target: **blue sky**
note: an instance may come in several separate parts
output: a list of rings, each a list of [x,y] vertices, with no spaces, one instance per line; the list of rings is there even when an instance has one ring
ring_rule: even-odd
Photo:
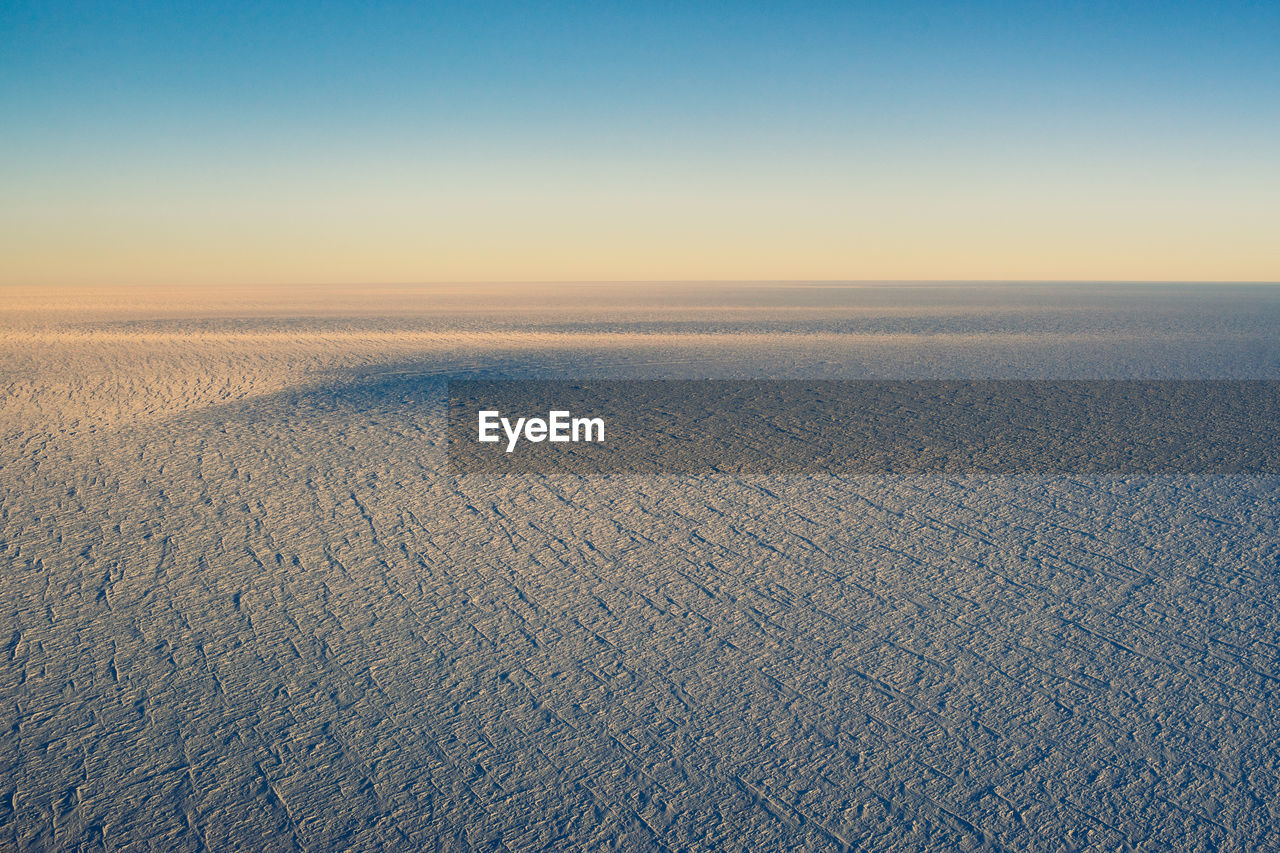
[[[0,9],[0,184],[8,188],[0,209],[14,266],[0,281],[409,280],[517,278],[1278,278],[1280,262],[1266,237],[1280,229],[1280,4],[754,3],[323,3],[317,4],[6,3]]]

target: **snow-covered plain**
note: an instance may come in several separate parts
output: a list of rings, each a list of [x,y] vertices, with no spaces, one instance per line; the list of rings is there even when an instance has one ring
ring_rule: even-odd
[[[0,849],[120,849],[1257,850],[1280,849],[1280,479],[1272,477],[888,476],[444,477],[444,378],[457,377],[1141,377],[1280,377],[1280,288],[1198,286],[662,286],[638,287],[326,289],[190,293],[145,290],[0,290]]]

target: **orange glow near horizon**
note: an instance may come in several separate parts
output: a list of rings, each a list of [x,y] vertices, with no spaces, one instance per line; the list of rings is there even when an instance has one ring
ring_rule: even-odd
[[[925,186],[900,195],[858,195],[854,189],[753,198],[746,187],[718,187],[715,194],[675,193],[667,200],[634,192],[611,199],[542,199],[528,194],[491,192],[487,198],[425,196],[422,200],[335,197],[327,206],[312,199],[259,189],[238,206],[223,198],[174,208],[158,197],[135,199],[127,210],[70,199],[0,212],[0,283],[55,285],[98,284],[405,283],[439,281],[772,280],[1013,280],[1280,281],[1280,223],[1264,211],[1243,209],[1238,198],[1192,204],[1173,198],[1177,190],[1125,202],[1114,194],[1095,201],[1063,192],[1037,202],[1009,193],[1002,197],[951,187],[950,194],[931,197]]]

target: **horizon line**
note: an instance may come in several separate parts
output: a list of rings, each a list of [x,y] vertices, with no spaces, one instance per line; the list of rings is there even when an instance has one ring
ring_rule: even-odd
[[[1111,278],[1011,279],[989,278],[878,278],[858,279],[827,278],[759,279],[716,278],[612,279],[582,278],[575,279],[430,279],[407,281],[306,281],[183,282],[169,283],[145,282],[0,282],[2,288],[177,288],[203,289],[214,288],[365,287],[411,287],[484,285],[669,285],[686,284],[839,286],[844,285],[1036,285],[1072,284],[1085,285],[1251,285],[1280,286],[1280,279],[1135,279]]]

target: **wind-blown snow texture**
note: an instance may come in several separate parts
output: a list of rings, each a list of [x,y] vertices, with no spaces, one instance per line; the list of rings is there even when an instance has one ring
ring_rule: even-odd
[[[0,848],[162,849],[1214,850],[1280,849],[1280,479],[1257,477],[908,476],[576,477],[558,473],[449,481],[443,475],[443,377],[1280,377],[1280,291],[1269,287],[569,287],[535,297],[498,288],[168,296],[160,291],[2,292],[0,355],[5,392],[0,417]]]

